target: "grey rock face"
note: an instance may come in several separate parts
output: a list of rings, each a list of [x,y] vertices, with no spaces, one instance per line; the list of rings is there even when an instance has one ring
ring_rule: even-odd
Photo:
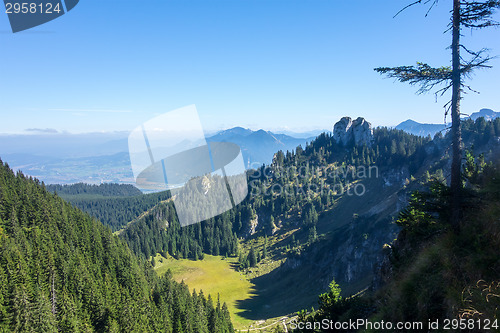
[[[345,145],[353,141],[355,145],[361,145],[365,144],[369,146],[372,142],[373,138],[373,131],[370,123],[365,120],[364,118],[360,117],[353,121],[350,117],[343,117],[340,121],[335,124],[333,130],[333,135],[334,139],[337,143],[341,143]]]
[[[344,117],[334,125],[333,131],[333,135],[334,139],[337,143],[341,143],[344,144],[348,143],[349,139],[348,133],[352,126],[352,119],[349,117]]]

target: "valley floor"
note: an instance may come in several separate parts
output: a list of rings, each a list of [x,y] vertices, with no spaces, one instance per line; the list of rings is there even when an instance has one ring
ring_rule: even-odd
[[[163,275],[170,269],[175,280],[179,282],[184,281],[189,287],[191,291],[194,289],[198,292],[202,290],[206,297],[209,293],[215,303],[219,294],[221,303],[226,302],[235,328],[240,330],[255,329],[280,325],[282,316],[274,318],[266,318],[265,314],[268,313],[272,316],[280,309],[271,309],[271,305],[265,304],[273,301],[267,297],[259,297],[263,290],[249,280],[247,276],[235,269],[238,258],[225,258],[221,256],[217,256],[205,255],[204,259],[196,261],[185,259],[177,260],[173,258],[164,258],[158,254],[155,258],[155,270],[159,275]],[[260,319],[255,318],[251,313],[264,316]]]

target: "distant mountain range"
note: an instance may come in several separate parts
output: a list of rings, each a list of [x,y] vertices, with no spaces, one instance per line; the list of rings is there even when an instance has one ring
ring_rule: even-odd
[[[128,139],[129,132],[121,131],[122,132],[68,133],[46,133],[42,134],[38,133],[34,134],[0,134],[0,157],[2,158],[7,154],[25,154],[42,156],[46,157],[69,158],[109,155],[128,151]]]
[[[442,124],[431,124],[419,123],[410,119],[401,123],[395,127],[396,129],[405,131],[405,132],[416,135],[425,137],[429,135],[432,137],[437,133],[441,131],[445,131],[448,125]]]
[[[128,152],[128,132],[93,133],[75,134],[55,132],[55,133],[19,135],[0,135],[0,158],[7,163],[15,170],[21,170],[28,175],[33,176],[49,184],[59,183],[64,184],[83,182],[93,184],[104,182],[127,183],[134,183]],[[320,131],[314,131],[302,133],[290,132],[286,134],[260,130],[255,131],[240,127],[236,127],[220,131],[206,138],[208,142],[231,142],[240,146],[246,167],[251,168],[270,163],[274,154],[279,150],[293,150],[299,145],[305,146],[306,142],[311,141],[318,135]],[[423,124],[409,119],[396,126],[397,129],[419,136],[432,136],[441,131],[445,131],[449,125],[441,124]],[[474,120],[480,117],[490,120],[500,117],[500,113],[489,109],[482,109],[478,112],[472,113],[469,117]]]
[[[500,112],[496,112],[490,109],[483,108],[479,112],[475,112],[473,113],[468,117],[475,121],[477,119],[481,117],[484,117],[486,121],[489,121],[500,117]]]
[[[435,134],[441,131],[444,133],[452,124],[433,124],[419,123],[413,120],[409,119],[401,123],[394,128],[402,130],[408,133],[420,136],[426,136],[431,135],[433,138]],[[484,108],[477,112],[472,113],[469,117],[462,117],[465,119],[469,118],[475,121],[477,118],[484,117],[486,121],[489,121],[500,117],[500,112],[496,112],[490,109]]]
[[[283,134],[296,138],[303,138],[316,137],[322,133],[327,132],[331,131],[330,130],[322,129],[323,130],[317,129],[319,130],[314,130],[302,132],[297,132],[286,130],[273,131],[273,133],[279,134]]]
[[[102,182],[129,183],[134,183],[128,151],[128,132],[96,133],[73,134],[56,132],[47,134],[11,135],[0,135],[0,158],[7,163],[15,170],[22,170],[25,174],[36,177],[48,184],[65,184],[83,182],[91,184],[98,184]],[[206,139],[210,142],[231,142],[240,146],[246,167],[255,167],[272,162],[273,154],[279,150],[291,150],[312,140],[316,136],[299,138],[263,130],[254,131],[240,127],[220,131]]]
[[[268,131],[262,130],[254,131],[240,127],[237,127],[222,131],[206,139],[210,142],[231,142],[240,146],[243,156],[247,168],[254,167],[264,164],[269,164],[272,160],[274,154],[279,150],[293,150],[299,145],[304,146],[307,141],[311,141],[315,137],[298,138],[283,134],[278,134]]]

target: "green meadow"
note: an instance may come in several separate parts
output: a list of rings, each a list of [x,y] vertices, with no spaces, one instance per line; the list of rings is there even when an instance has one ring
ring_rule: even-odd
[[[155,269],[159,275],[164,275],[169,268],[175,280],[179,282],[183,281],[189,286],[190,290],[195,289],[198,293],[201,289],[206,296],[211,295],[215,303],[219,294],[221,302],[226,302],[231,315],[231,318],[236,328],[240,329],[245,328],[254,323],[254,320],[244,318],[240,315],[244,310],[237,307],[238,303],[249,299],[254,296],[255,286],[242,274],[231,267],[236,264],[238,258],[226,258],[218,256],[205,255],[203,260],[195,261],[184,259],[178,260],[171,258],[164,258],[159,255],[155,257],[156,264]]]

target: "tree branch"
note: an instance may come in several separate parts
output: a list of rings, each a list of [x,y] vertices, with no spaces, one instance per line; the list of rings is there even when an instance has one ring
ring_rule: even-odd
[[[500,8],[500,0],[488,0],[484,2],[472,1],[463,1],[460,3],[461,9],[460,20],[460,24],[468,28],[477,29],[493,26],[499,26],[500,24],[495,21],[490,19],[496,9]]]
[[[417,93],[424,93],[432,90],[435,86],[451,80],[451,67],[444,67],[434,68],[424,63],[418,62],[416,66],[403,66],[390,68],[386,67],[374,68],[379,73],[385,75],[390,78],[395,78],[401,82],[406,82],[412,85],[421,85]]]
[[[405,10],[413,6],[421,3],[422,1],[423,0],[418,0],[406,6],[396,13],[393,17],[394,18],[396,17]]]

